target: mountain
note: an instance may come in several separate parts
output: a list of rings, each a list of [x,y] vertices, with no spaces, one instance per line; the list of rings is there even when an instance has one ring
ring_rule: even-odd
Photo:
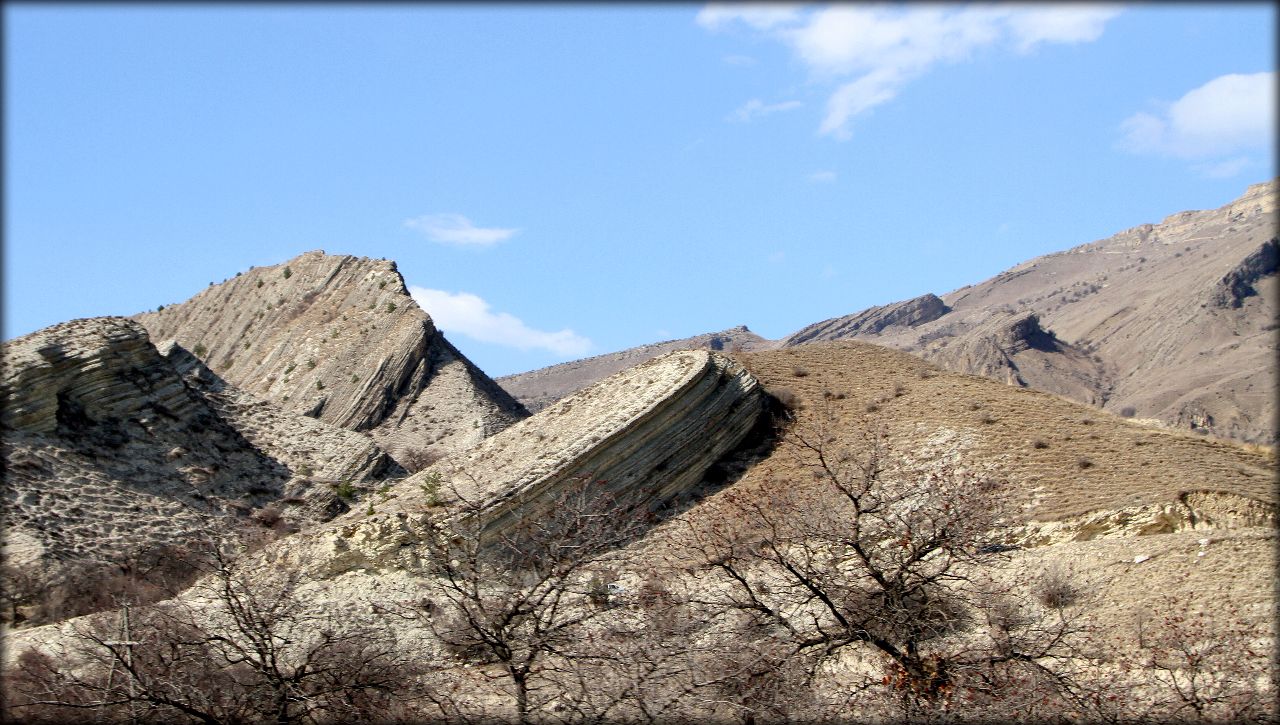
[[[1275,358],[1278,305],[1276,187],[1273,182],[1251,186],[1241,198],[1217,209],[1176,213],[1158,224],[1144,224],[1099,241],[1030,260],[983,282],[941,296],[947,311],[909,324],[872,329],[847,327],[867,312],[818,324],[832,333],[784,340],[786,346],[819,339],[860,339],[909,351],[953,369],[976,373],[1068,396],[1116,412],[1160,420],[1172,426],[1252,442],[1275,440]]]
[[[1044,390],[1128,416],[1157,420],[1172,427],[1249,442],[1276,441],[1275,365],[1278,304],[1276,182],[1251,185],[1242,197],[1215,210],[1178,212],[1158,224],[1144,224],[1108,238],[1024,262],[988,280],[940,296],[929,294],[814,323],[773,343],[755,335],[735,340],[738,351],[786,348],[834,340],[862,340],[907,351],[949,369],[987,376],[1013,385]],[[730,331],[635,348],[501,378],[499,382],[534,409],[617,370],[664,351],[707,347],[731,333],[745,334],[745,327]]]
[[[416,469],[422,462],[474,444],[528,415],[524,408],[466,358],[436,328],[428,314],[412,300],[393,262],[313,251],[276,266],[255,268],[204,290],[190,300],[136,316],[157,342],[173,339],[200,358],[211,370],[240,389],[280,405],[284,410],[352,430],[369,433],[382,449]]]
[[[1009,631],[1031,638],[1043,633],[1088,646],[1089,659],[1069,658],[1073,685],[1102,697],[1132,684],[1145,694],[1165,693],[1144,679],[1161,637],[1180,636],[1171,647],[1230,642],[1230,664],[1207,660],[1197,674],[1264,668],[1274,633],[1275,454],[1252,447],[1144,424],[1053,395],[938,367],[901,351],[855,341],[834,341],[727,356],[706,352],[675,352],[600,381],[476,446],[384,488],[364,506],[247,553],[238,564],[237,605],[254,599],[282,614],[281,647],[315,639],[287,626],[317,627],[340,643],[345,632],[381,649],[342,650],[358,666],[400,650],[431,667],[393,691],[408,721],[426,720],[456,709],[514,722],[505,647],[527,651],[556,636],[531,668],[515,672],[538,686],[528,705],[551,714],[567,698],[606,721],[623,721],[657,701],[665,712],[714,719],[738,709],[701,710],[710,700],[795,706],[791,691],[847,700],[850,681],[872,692],[895,667],[865,636],[843,643],[818,676],[762,691],[683,689],[684,675],[759,678],[804,656],[795,647],[840,624],[822,611],[884,613],[889,605],[866,594],[873,583],[857,576],[859,561],[905,561],[900,571],[938,572],[948,584],[939,591],[992,613],[991,619],[961,611],[924,635],[931,656],[971,658],[1027,646],[1022,639],[984,637]],[[592,555],[572,576],[579,530],[551,532],[552,558],[509,573],[500,567],[508,554],[478,555],[455,521],[476,512],[497,528],[492,539],[510,545],[512,526],[536,533],[553,520],[608,531],[612,521],[636,534]],[[921,558],[928,532],[947,537],[928,516],[947,516],[952,498],[931,509],[930,494],[959,480],[973,482],[1006,504],[982,548]],[[35,649],[63,668],[77,662],[84,631],[116,631],[117,614],[11,632],[9,652]],[[665,516],[547,510],[548,501],[569,508],[578,492],[602,498],[630,490],[655,503],[684,499]],[[892,514],[848,543],[806,537],[854,515]],[[202,617],[218,578],[160,605],[169,616]],[[904,471],[915,495],[895,498],[894,489],[861,488],[886,470]],[[802,587],[751,563],[782,561],[816,574]],[[498,641],[492,651],[461,635],[470,626]],[[810,499],[831,479],[846,484],[835,497]],[[788,407],[770,419],[762,391]],[[898,636],[889,624],[876,620],[876,638]],[[755,439],[762,420],[784,429]],[[216,614],[191,625],[216,632]],[[1047,657],[1035,662],[1052,672],[1063,663]],[[622,698],[639,682],[638,705]],[[781,638],[782,650],[755,649]],[[165,633],[139,627],[139,639]],[[866,458],[868,440],[885,442]],[[1034,685],[1018,678],[1011,693]]]

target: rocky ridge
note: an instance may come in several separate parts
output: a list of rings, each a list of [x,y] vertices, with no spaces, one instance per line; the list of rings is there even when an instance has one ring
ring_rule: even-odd
[[[170,361],[182,357],[181,350],[171,349],[167,358],[158,353],[141,324],[120,317],[73,320],[5,343],[2,385],[5,474],[5,561],[36,575],[48,587],[82,566],[103,566],[212,530],[237,531],[272,506],[271,523],[282,519],[300,524],[337,514],[327,488],[308,495],[311,484],[305,468],[332,469],[357,481],[386,475],[393,464],[363,435],[312,429],[313,447],[275,456],[294,443],[287,436],[270,443],[271,432],[246,426],[256,445],[236,428],[247,419],[235,406],[254,407],[250,402],[230,403],[229,391],[213,394],[213,382],[204,387],[190,385]],[[317,429],[330,427],[310,420]]]
[[[827,320],[810,325],[782,339],[777,346],[786,347],[815,342],[834,340],[862,335],[877,335],[887,330],[910,329],[945,315],[950,309],[941,299],[931,293],[909,300],[870,308],[861,312]]]
[[[242,390],[278,404],[285,412],[303,415],[346,429],[368,432],[382,449],[398,459],[420,461],[470,446],[527,415],[524,408],[464,357],[435,327],[430,317],[412,300],[393,262],[313,251],[279,265],[254,269],[206,289],[186,302],[135,316],[158,341],[173,339],[200,358],[214,373]]]
[[[276,549],[276,564],[299,567],[323,579],[354,570],[373,572],[395,569],[415,570],[420,552],[413,546],[434,517],[433,508],[463,499],[476,504],[488,532],[498,537],[525,517],[536,520],[547,504],[565,488],[586,478],[599,484],[598,494],[637,499],[653,512],[667,505],[678,508],[702,493],[704,486],[723,482],[729,473],[716,469],[738,447],[759,436],[767,398],[757,382],[738,362],[708,350],[670,353],[614,375],[564,399],[473,448],[447,458],[395,485],[365,512],[354,511],[306,537],[307,545],[296,541]]]
[[[1217,209],[1174,213],[1157,224],[1142,224],[1108,238],[1029,260],[978,284],[965,286],[940,297],[930,294],[809,325],[775,343],[759,338],[741,349],[761,350],[845,339],[861,340],[910,352],[952,370],[983,375],[1020,387],[1031,387],[1172,427],[1250,442],[1270,443],[1276,441],[1276,319],[1280,312],[1280,243],[1277,239],[1276,181],[1252,185],[1241,197]],[[634,359],[646,348],[637,348],[500,379],[518,396],[538,407],[597,378],[590,361]]]
[[[614,353],[605,354],[559,364],[524,373],[499,378],[497,382],[530,410],[534,412],[541,410],[552,403],[601,379],[663,354],[680,350],[700,350],[725,351],[767,349],[773,346],[771,342],[753,333],[745,325],[718,332],[639,346]]]

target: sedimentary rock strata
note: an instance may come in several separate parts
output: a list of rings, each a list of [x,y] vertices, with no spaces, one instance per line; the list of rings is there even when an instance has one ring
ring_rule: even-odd
[[[726,351],[768,349],[774,344],[752,332],[744,325],[729,329],[687,338],[644,345],[614,353],[599,355],[500,378],[496,381],[532,412],[537,412],[564,397],[615,373],[622,371],[663,354],[683,350],[699,350]]]
[[[857,336],[877,335],[885,331],[895,331],[906,328],[913,328],[924,323],[933,321],[946,314],[950,310],[941,299],[931,293],[913,299],[871,308],[858,313],[828,320],[810,325],[783,339],[779,346],[785,347],[814,342],[833,340]]]
[[[284,410],[357,431],[367,431],[382,448],[397,458],[419,460],[470,446],[526,415],[522,407],[445,340],[428,315],[412,300],[393,262],[309,252],[283,264],[253,269],[205,290],[188,301],[136,316],[158,342],[173,339],[198,356],[213,372],[239,388],[280,405]]]
[[[756,380],[739,364],[722,355],[702,350],[667,354],[610,377],[555,404],[465,452],[446,458],[395,486],[385,500],[370,506],[374,514],[354,512],[332,522],[314,540],[318,546],[303,554],[295,543],[291,555],[323,577],[351,569],[412,568],[418,554],[413,546],[433,504],[456,502],[459,497],[478,505],[488,533],[498,535],[523,520],[536,520],[558,493],[586,478],[598,486],[598,493],[639,502],[653,510],[697,493],[708,469],[744,442],[762,418],[766,397]]]
[[[183,546],[204,535],[234,535],[278,523],[299,525],[328,519],[347,508],[335,495],[331,481],[365,484],[402,472],[367,436],[289,414],[226,385],[182,349],[171,345],[162,356],[139,323],[122,318],[97,318],[64,323],[6,343],[2,384],[5,475],[5,559],[46,588],[73,572],[111,566],[160,547]]]

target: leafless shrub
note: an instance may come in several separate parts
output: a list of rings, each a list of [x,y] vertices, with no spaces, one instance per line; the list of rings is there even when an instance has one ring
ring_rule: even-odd
[[[794,366],[792,369],[792,373],[794,377],[801,378],[807,377],[809,375],[809,371],[805,368],[801,366]]]
[[[1047,449],[1050,445],[1043,439],[1037,438],[1032,441],[1032,447],[1036,449]]]
[[[803,405],[802,398],[790,388],[783,387],[783,388],[770,389],[770,393],[786,411],[795,411],[800,409]]]
[[[102,722],[341,722],[371,718],[394,719],[401,704],[412,698],[406,687],[418,666],[395,643],[393,630],[335,620],[338,613],[314,611],[294,595],[295,578],[288,575],[247,580],[230,562],[224,550],[215,542],[206,562],[213,568],[197,587],[212,606],[195,608],[181,599],[144,607],[121,598],[119,616],[100,615],[73,625],[70,658],[80,664],[73,668],[55,666],[41,653],[22,654],[16,674],[6,678],[9,714],[14,716]]]
[[[1078,600],[1079,590],[1072,578],[1072,573],[1059,567],[1055,567],[1047,570],[1043,573],[1037,584],[1036,596],[1040,603],[1047,607],[1054,609],[1059,609],[1070,606]]]
[[[411,473],[416,473],[439,461],[443,457],[439,452],[426,450],[407,450],[397,454],[396,459],[407,472]]]
[[[1077,458],[1077,465],[1079,469],[1084,470],[1090,469],[1094,466],[1094,462],[1087,457],[1081,457]]]
[[[1131,418],[1135,416],[1137,412],[1135,406],[1124,406],[1120,411],[1120,415],[1125,418]]]

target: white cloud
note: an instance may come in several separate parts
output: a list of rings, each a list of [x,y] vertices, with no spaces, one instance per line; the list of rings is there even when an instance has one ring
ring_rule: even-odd
[[[803,106],[800,101],[786,101],[774,104],[766,104],[759,99],[751,99],[728,116],[727,120],[734,122],[745,123],[771,114],[793,110]]]
[[[793,22],[798,17],[802,6],[789,4],[749,3],[734,4],[710,3],[701,10],[696,17],[696,23],[713,31],[735,23],[743,23],[757,30],[766,30]]]
[[[1122,11],[1118,5],[1079,5],[1027,7],[1009,17],[1009,24],[1014,36],[1017,49],[1022,52],[1027,52],[1042,43],[1061,43],[1068,44],[1094,41],[1101,36],[1106,24]]]
[[[416,217],[405,221],[404,226],[421,232],[433,241],[464,246],[487,246],[509,239],[521,230],[512,228],[487,228],[477,227],[466,217],[458,214],[442,213]]]
[[[854,81],[840,86],[828,99],[827,112],[818,132],[825,135],[833,135],[842,140],[846,140],[852,136],[848,126],[852,118],[865,112],[896,97],[900,87],[905,81],[900,73],[890,68],[881,68],[866,74]]]
[[[842,139],[850,138],[849,124],[856,117],[897,97],[905,86],[939,64],[962,62],[984,47],[1007,47],[1019,53],[1028,53],[1044,43],[1073,44],[1096,40],[1121,9],[1113,5],[1085,4],[1041,5],[980,5],[908,4],[891,5],[871,4],[838,5],[809,10],[800,5],[766,13],[764,5],[708,6],[698,15],[698,23],[711,30],[739,24],[790,47],[819,83],[835,83],[818,133]]]
[[[531,328],[518,318],[508,313],[492,311],[489,304],[479,296],[465,292],[452,293],[445,291],[412,286],[408,288],[412,297],[432,318],[441,330],[459,333],[475,340],[512,347],[522,350],[541,349],[566,357],[580,357],[590,351],[593,342],[569,329],[551,332]]]
[[[837,181],[837,172],[830,170],[821,170],[811,173],[808,177],[809,181],[817,183],[831,183]]]
[[[1120,124],[1123,134],[1122,147],[1134,153],[1149,153],[1188,159],[1204,159],[1229,155],[1248,150],[1270,149],[1275,132],[1276,79],[1274,71],[1250,74],[1231,74],[1218,77],[1192,90],[1157,113],[1138,112]]]

